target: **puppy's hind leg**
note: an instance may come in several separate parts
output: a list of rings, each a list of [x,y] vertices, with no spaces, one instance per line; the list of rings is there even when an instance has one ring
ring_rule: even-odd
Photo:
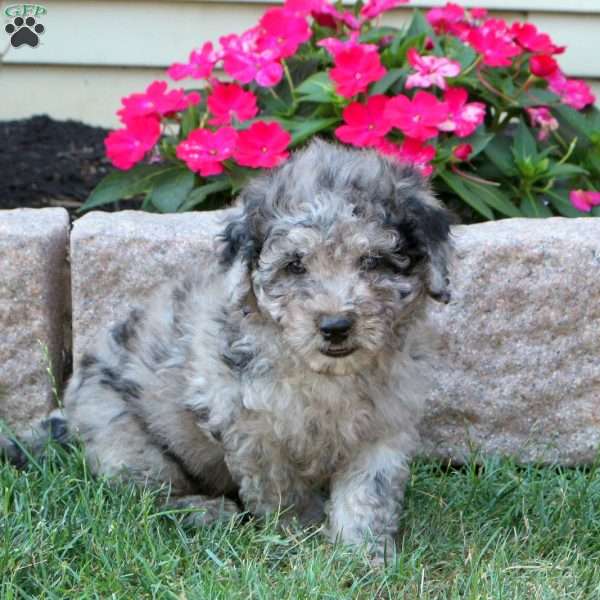
[[[82,440],[88,465],[94,475],[132,482],[142,486],[171,488],[172,493],[180,494],[194,493],[193,483],[175,457],[170,455],[152,435],[136,412],[133,399],[141,393],[138,384],[119,375],[117,361],[112,364],[105,359],[85,355],[81,365],[70,382],[65,394],[65,410],[71,430]]]
[[[202,478],[191,473],[182,459],[176,454],[151,431],[143,417],[136,411],[136,401],[144,402],[143,389],[136,382],[119,374],[116,362],[107,364],[106,359],[87,357],[84,361],[88,367],[78,370],[70,383],[65,396],[65,403],[70,425],[83,441],[87,461],[92,472],[96,475],[161,490],[167,503],[167,509],[203,509],[188,515],[186,522],[193,525],[205,525],[216,520],[228,519],[232,514],[239,512],[237,504],[222,497],[214,498],[198,495],[203,492],[210,492]]]

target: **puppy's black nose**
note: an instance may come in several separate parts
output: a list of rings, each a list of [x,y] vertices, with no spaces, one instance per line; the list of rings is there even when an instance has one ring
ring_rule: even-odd
[[[319,324],[320,330],[325,340],[334,343],[341,343],[347,338],[354,321],[346,315],[330,315],[321,318]]]

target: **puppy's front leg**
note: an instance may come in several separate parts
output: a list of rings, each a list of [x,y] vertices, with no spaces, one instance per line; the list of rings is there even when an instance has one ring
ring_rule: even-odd
[[[393,556],[395,551],[395,538],[404,495],[405,484],[409,474],[408,459],[415,445],[411,437],[406,435],[402,435],[363,448],[343,470],[335,474],[332,483],[328,530],[332,541],[339,540],[347,544],[358,545],[367,542],[374,562],[379,563]]]
[[[306,526],[319,523],[324,517],[324,502],[320,495],[312,491],[301,478],[287,457],[285,451],[275,443],[263,436],[246,433],[232,436],[226,452],[226,461],[231,474],[239,486],[239,494],[245,508],[251,513],[257,516],[266,516],[278,512],[285,511],[280,520],[285,523],[297,518],[301,525]]]

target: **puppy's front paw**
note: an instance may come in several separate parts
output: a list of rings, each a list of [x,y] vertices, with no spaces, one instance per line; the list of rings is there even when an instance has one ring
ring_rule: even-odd
[[[235,502],[224,497],[211,498],[200,495],[190,495],[171,499],[164,507],[168,509],[181,510],[189,509],[190,512],[186,514],[183,520],[184,526],[194,527],[205,526],[220,522],[227,521],[241,512],[239,507]]]
[[[396,543],[393,537],[389,536],[382,536],[382,537],[370,543],[368,547],[368,556],[369,564],[374,567],[381,568],[395,564],[397,553]]]

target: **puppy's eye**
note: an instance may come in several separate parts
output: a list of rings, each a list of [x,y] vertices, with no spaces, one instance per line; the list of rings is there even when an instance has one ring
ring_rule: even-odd
[[[362,270],[366,271],[370,271],[375,269],[379,267],[382,262],[382,258],[378,256],[363,256],[360,260],[360,265]]]
[[[300,259],[297,259],[287,264],[286,269],[290,274],[298,275],[306,273],[306,269],[304,265]]]

